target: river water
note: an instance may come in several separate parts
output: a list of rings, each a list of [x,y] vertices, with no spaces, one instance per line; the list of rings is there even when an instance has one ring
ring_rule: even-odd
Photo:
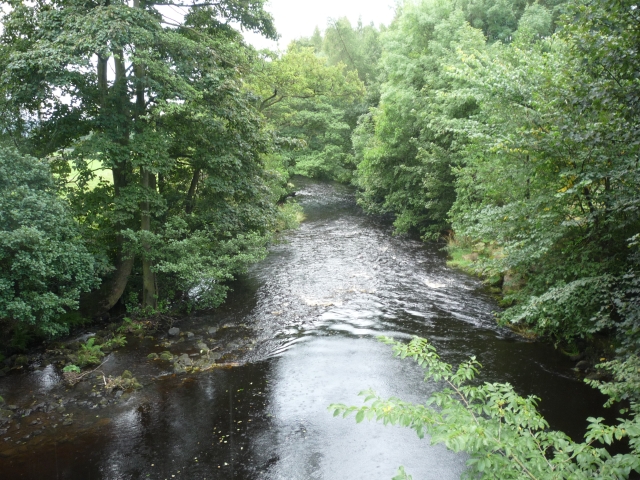
[[[297,179],[297,199],[305,209],[306,221],[271,249],[269,256],[235,284],[226,304],[213,314],[192,316],[177,323],[184,335],[179,341],[131,338],[127,347],[111,355],[103,367],[106,374],[119,374],[128,367],[145,387],[104,408],[95,405],[89,381],[68,389],[61,383],[58,370],[47,364],[0,380],[0,392],[9,403],[34,403],[54,395],[72,397],[63,415],[74,423],[63,427],[59,413],[35,413],[12,425],[0,441],[0,478],[5,479],[390,479],[401,464],[417,479],[456,479],[464,469],[466,457],[419,439],[412,430],[333,417],[326,407],[335,402],[360,405],[359,391],[372,388],[384,396],[397,396],[414,402],[423,399],[438,386],[423,383],[421,370],[409,361],[393,358],[389,347],[375,340],[380,334],[408,340],[414,334],[429,338],[444,359],[454,364],[474,354],[483,365],[481,380],[511,382],[520,394],[541,396],[540,408],[554,428],[564,430],[576,440],[581,439],[588,415],[601,415],[602,396],[574,376],[573,363],[547,345],[528,342],[495,325],[492,313],[498,308],[479,280],[446,267],[441,245],[431,245],[406,237],[394,237],[388,221],[364,215],[355,204],[352,190],[340,185]],[[226,367],[199,374],[175,375],[169,362],[147,360],[148,352],[188,353],[198,357],[198,340],[220,351]],[[19,440],[31,423],[43,424],[37,436]]]

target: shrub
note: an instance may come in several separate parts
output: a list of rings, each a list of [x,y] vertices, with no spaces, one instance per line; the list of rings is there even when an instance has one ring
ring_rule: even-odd
[[[520,478],[540,479],[595,478],[619,479],[626,478],[632,470],[640,472],[640,394],[637,389],[639,374],[637,360],[605,365],[614,375],[616,383],[590,382],[612,398],[609,404],[618,399],[631,399],[631,415],[612,426],[603,425],[603,418],[590,418],[585,442],[575,443],[563,432],[549,430],[549,425],[537,410],[538,398],[531,396],[524,398],[518,395],[510,384],[492,383],[478,384],[475,378],[481,366],[474,357],[454,368],[441,360],[434,348],[426,339],[415,337],[408,345],[386,338],[381,339],[392,346],[396,356],[412,358],[425,369],[425,379],[445,383],[445,388],[428,398],[424,404],[417,405],[395,398],[383,399],[371,391],[361,392],[368,404],[362,407],[335,404],[328,407],[337,415],[347,416],[353,412],[358,423],[365,419],[381,421],[385,424],[400,425],[414,429],[420,438],[430,434],[432,444],[441,443],[454,452],[464,451],[469,454],[467,474],[469,478],[495,479]],[[626,437],[629,441],[630,453],[611,455],[606,449],[594,446],[598,443],[609,445]],[[410,478],[404,470],[400,470],[396,479]],[[631,384],[626,380],[630,373],[636,377],[636,384]]]

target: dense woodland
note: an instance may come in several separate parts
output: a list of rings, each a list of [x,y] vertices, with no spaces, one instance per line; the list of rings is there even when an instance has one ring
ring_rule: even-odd
[[[168,1],[101,1],[53,0],[30,2],[3,2],[0,61],[0,325],[5,336],[4,353],[27,347],[31,341],[63,335],[77,324],[125,309],[132,315],[215,307],[223,303],[229,280],[263,257],[276,232],[294,225],[298,209],[289,200],[289,176],[296,174],[354,184],[359,204],[368,212],[393,214],[396,233],[420,235],[425,241],[446,241],[453,263],[482,276],[500,291],[504,308],[497,320],[527,335],[548,340],[571,356],[587,352],[603,360],[604,383],[590,380],[616,400],[626,401],[627,415],[618,426],[605,428],[594,418],[591,438],[610,444],[611,439],[628,436],[632,454],[613,457],[591,445],[581,450],[562,438],[532,437],[515,450],[552,445],[557,454],[508,478],[569,478],[563,473],[533,474],[533,468],[551,468],[553,461],[604,478],[624,478],[633,469],[640,470],[639,450],[640,342],[640,12],[634,1],[418,0],[400,3],[390,26],[353,25],[346,19],[336,19],[280,52],[258,51],[246,44],[239,30],[250,30],[275,39],[277,34],[261,0],[225,0],[192,4]],[[487,453],[461,433],[445,441],[450,448]],[[472,463],[479,472],[506,466],[488,460]],[[532,417],[522,424],[535,431],[545,426]],[[403,354],[420,358],[425,345]],[[513,401],[511,409],[534,407]]]

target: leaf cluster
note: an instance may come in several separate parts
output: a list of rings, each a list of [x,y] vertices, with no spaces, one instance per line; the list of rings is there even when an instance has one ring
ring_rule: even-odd
[[[421,404],[414,404],[395,398],[383,399],[371,391],[360,392],[366,405],[359,407],[336,404],[329,406],[335,416],[355,414],[356,423],[366,419],[411,428],[422,438],[429,435],[431,444],[443,444],[449,449],[456,452],[463,451],[469,454],[467,478],[516,478],[545,479],[584,478],[627,478],[631,470],[640,471],[640,424],[636,412],[631,417],[619,420],[619,424],[611,426],[604,424],[602,418],[588,418],[589,426],[583,443],[573,442],[565,433],[549,430],[548,424],[537,410],[538,397],[530,396],[525,398],[518,395],[510,384],[492,383],[479,384],[476,379],[481,364],[473,357],[455,368],[440,359],[434,347],[425,339],[416,337],[407,344],[382,337],[383,342],[392,345],[395,356],[412,359],[425,370],[425,381],[437,382],[444,387]],[[631,362],[612,365],[611,369],[617,372],[616,383],[600,385],[600,390],[611,395],[612,401],[623,398],[629,383],[624,380],[625,372],[631,372],[638,358]],[[628,437],[632,452],[613,455],[599,445],[608,445]],[[399,478],[406,474],[402,469]]]

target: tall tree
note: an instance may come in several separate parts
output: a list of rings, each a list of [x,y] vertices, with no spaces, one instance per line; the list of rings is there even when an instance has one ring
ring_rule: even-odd
[[[111,171],[112,185],[101,185],[102,202],[91,211],[79,212],[87,221],[98,222],[102,242],[109,251],[115,269],[103,284],[100,304],[103,311],[111,308],[122,295],[135,264],[134,249],[141,260],[143,306],[156,307],[158,294],[159,253],[152,250],[154,231],[170,220],[175,194],[180,191],[185,215],[193,214],[197,192],[206,184],[216,185],[225,202],[232,204],[260,197],[252,183],[259,171],[259,154],[268,148],[257,118],[253,117],[240,90],[238,75],[245,61],[241,36],[228,25],[232,22],[272,38],[276,35],[271,18],[263,9],[263,0],[180,3],[138,0],[83,2],[68,0],[32,3],[11,1],[11,10],[4,15],[3,50],[3,101],[7,112],[25,112],[32,124],[22,129],[24,149],[38,156],[56,155],[59,165],[71,161],[86,187],[96,163]],[[234,167],[226,171],[250,176],[223,182],[221,158]],[[185,120],[195,130],[187,136],[180,121]],[[135,232],[141,248],[125,246],[135,238],[129,232]],[[83,191],[97,200],[96,192]],[[168,185],[180,177],[179,184]],[[178,22],[171,15],[182,17]]]

